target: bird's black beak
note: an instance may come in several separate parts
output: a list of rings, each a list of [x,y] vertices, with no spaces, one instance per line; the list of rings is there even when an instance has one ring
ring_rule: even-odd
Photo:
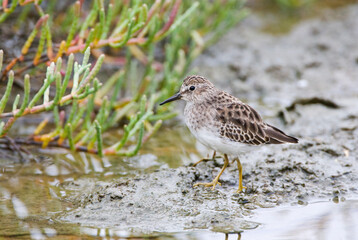
[[[177,93],[171,97],[160,103],[159,105],[162,105],[169,102],[181,99],[181,96],[179,91],[178,93]]]

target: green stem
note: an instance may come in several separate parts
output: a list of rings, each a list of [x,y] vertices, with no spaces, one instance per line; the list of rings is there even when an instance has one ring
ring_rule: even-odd
[[[11,70],[9,73],[7,86],[4,94],[0,101],[0,114],[4,112],[3,111],[5,108],[7,102],[10,95],[10,94],[12,87],[14,79],[14,72]]]

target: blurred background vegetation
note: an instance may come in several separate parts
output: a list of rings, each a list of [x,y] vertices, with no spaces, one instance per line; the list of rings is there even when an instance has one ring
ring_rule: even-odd
[[[269,9],[286,13],[275,19],[278,23],[272,24],[269,18],[267,31],[280,34],[290,29],[303,16],[314,16],[317,10],[327,7],[335,7],[348,2],[335,0],[250,0],[245,2],[241,0],[228,0],[198,1],[180,0],[130,1],[96,0],[90,1],[0,0],[0,71],[0,148],[23,152],[27,150],[21,146],[32,145],[43,147],[58,147],[102,155],[116,155],[131,156],[136,155],[143,144],[158,131],[164,120],[174,117],[173,105],[166,105],[157,109],[157,103],[172,95],[179,87],[184,76],[193,72],[189,66],[206,48],[214,43],[229,29],[249,14],[248,8],[260,11]],[[113,129],[121,129],[119,138],[103,137]],[[31,133],[18,130],[29,125],[37,125]]]
[[[157,108],[156,103],[167,98],[176,91],[193,60],[208,46],[215,42],[226,31],[247,15],[248,11],[242,8],[242,0],[190,1],[186,0],[164,1],[107,1],[103,0],[85,1],[70,1],[2,0],[0,17],[2,41],[0,45],[1,80],[0,125],[0,143],[3,148],[23,151],[22,145],[52,146],[93,153],[100,155],[120,155],[131,156],[137,154],[141,146],[160,128],[162,121],[176,116],[169,107]],[[37,128],[27,136],[19,136],[14,127],[22,127],[27,121],[17,121],[42,112],[51,113],[39,115]],[[122,128],[121,139],[114,141],[109,141],[102,136],[113,128]]]

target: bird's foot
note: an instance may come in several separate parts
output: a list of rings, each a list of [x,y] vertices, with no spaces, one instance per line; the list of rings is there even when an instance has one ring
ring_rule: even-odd
[[[212,160],[213,159],[205,158],[202,159],[198,161],[191,166],[196,167],[196,165],[200,163],[200,162]]]
[[[205,187],[212,187],[212,190],[214,190],[217,184],[221,186],[221,183],[219,182],[219,178],[215,178],[212,182],[206,183],[197,183],[192,186],[194,187],[198,187],[196,186],[203,185]]]
[[[247,189],[247,187],[245,186],[239,186],[238,191],[237,189],[236,193],[240,193],[244,190],[242,189]]]
[[[205,161],[214,160],[216,156],[216,151],[214,151],[212,157],[213,158],[204,158],[198,161],[191,166],[196,167],[196,165],[200,163],[201,162]]]

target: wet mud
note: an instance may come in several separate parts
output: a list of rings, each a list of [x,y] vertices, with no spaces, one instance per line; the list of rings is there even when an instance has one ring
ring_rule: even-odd
[[[194,168],[187,162],[178,168],[160,167],[152,173],[139,173],[134,177],[124,177],[116,181],[97,181],[93,179],[79,178],[62,183],[61,187],[74,194],[65,198],[76,207],[70,211],[58,214],[57,219],[64,222],[78,223],[84,226],[111,227],[135,233],[153,234],[159,232],[176,232],[199,229],[209,229],[213,231],[229,233],[257,228],[261,223],[255,220],[255,209],[267,208],[290,205],[305,205],[315,201],[326,201],[341,202],[358,198],[358,44],[358,4],[331,10],[325,10],[321,16],[303,21],[286,34],[280,35],[271,35],[263,30],[267,16],[261,16],[254,13],[229,33],[195,62],[193,72],[207,77],[218,87],[224,89],[248,103],[260,112],[266,121],[299,138],[299,144],[292,145],[266,146],[254,148],[240,157],[243,167],[243,180],[247,190],[241,194],[234,193],[238,185],[238,175],[236,164],[231,164],[221,177],[222,186],[217,186],[215,190],[202,187],[192,188],[194,183],[211,181],[219,171],[223,163],[223,159],[219,157],[211,161],[202,162]],[[204,157],[212,152],[197,143],[196,150]],[[168,123],[167,128],[174,127]],[[179,121],[179,125],[185,124]]]

